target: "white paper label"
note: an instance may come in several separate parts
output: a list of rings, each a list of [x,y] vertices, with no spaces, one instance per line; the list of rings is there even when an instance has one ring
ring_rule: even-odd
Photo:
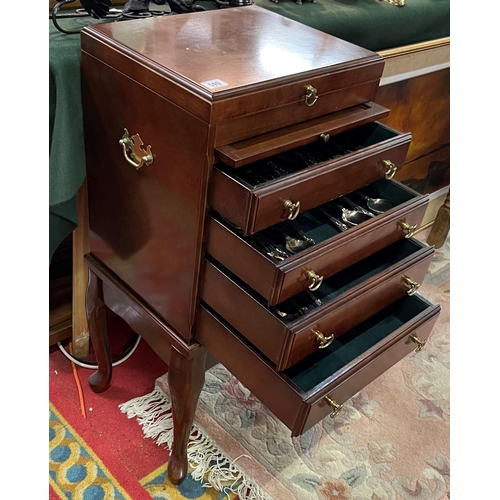
[[[214,89],[226,86],[229,84],[219,79],[214,79],[212,80],[201,82],[201,84],[211,89]]]

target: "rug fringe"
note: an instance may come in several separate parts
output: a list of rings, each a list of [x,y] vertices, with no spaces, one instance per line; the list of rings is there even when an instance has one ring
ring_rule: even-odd
[[[272,500],[272,498],[242,472],[234,463],[241,457],[251,458],[244,454],[232,461],[222,453],[213,441],[194,423],[187,449],[188,461],[192,468],[191,476],[205,487],[211,487],[220,492],[224,492],[229,497],[229,493],[236,493],[241,500]],[[173,442],[173,423],[170,398],[157,385],[151,393],[133,399],[118,406],[121,412],[126,414],[128,418],[136,418],[143,430],[144,436],[155,440],[157,445],[166,445],[170,450]]]

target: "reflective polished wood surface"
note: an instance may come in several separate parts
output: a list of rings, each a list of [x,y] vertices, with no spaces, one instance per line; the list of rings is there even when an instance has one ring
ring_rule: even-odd
[[[99,31],[148,59],[214,94],[223,94],[227,91],[296,75],[303,77],[311,73],[325,72],[330,67],[354,68],[365,63],[366,59],[374,59],[379,57],[372,52],[255,6],[194,13],[187,15],[165,16],[129,22],[102,24]],[[216,86],[205,83],[214,80],[223,81]]]

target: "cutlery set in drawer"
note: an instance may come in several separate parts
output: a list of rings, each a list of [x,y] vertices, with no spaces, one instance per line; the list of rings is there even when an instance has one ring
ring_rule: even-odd
[[[205,259],[199,293],[201,299],[197,337],[233,374],[298,435],[327,415],[336,416],[345,401],[410,352],[422,350],[440,310],[417,294],[428,269],[434,250],[413,238],[426,210],[428,199],[392,178],[403,164],[411,139],[411,134],[402,134],[376,121],[386,110],[368,101],[362,108],[376,110],[371,119],[349,119],[349,109],[325,116],[324,128],[318,131],[319,119],[274,132],[272,142],[266,134],[216,149],[214,167],[209,185],[205,243]],[[359,107],[354,107],[352,113],[360,113]]]

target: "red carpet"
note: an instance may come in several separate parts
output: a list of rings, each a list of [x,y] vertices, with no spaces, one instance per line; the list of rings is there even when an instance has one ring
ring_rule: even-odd
[[[129,420],[119,409],[117,405],[150,391],[154,385],[155,379],[166,372],[167,366],[142,339],[136,350],[128,360],[113,368],[112,386],[102,394],[94,394],[86,381],[94,370],[77,367],[77,371],[82,387],[86,417],[82,414],[77,384],[72,371],[71,362],[55,347],[50,348],[49,363],[49,380],[50,402],[54,409],[85,442],[102,462],[111,474],[133,499],[152,499],[139,481],[169,460],[167,449],[158,446],[151,440],[144,439],[141,429],[134,420]],[[61,497],[54,489],[58,487],[52,483],[50,499]]]
[[[168,449],[164,446],[158,446],[153,439],[145,439],[142,428],[135,418],[130,419],[119,409],[119,405],[148,393],[154,388],[156,379],[166,373],[168,367],[154,352],[143,339],[128,360],[113,368],[111,387],[102,394],[95,394],[90,388],[87,380],[94,370],[77,366],[77,372],[83,395],[86,416],[82,415],[78,386],[72,371],[72,364],[56,346],[49,348],[49,500],[71,499],[76,500],[185,500],[221,500],[229,497],[210,487],[205,487],[188,472],[185,480],[178,486],[171,485],[166,473],[169,457]],[[113,356],[120,355],[136,336],[123,321],[110,313],[108,324]],[[92,349],[88,358],[81,361],[94,361]],[[230,493],[229,498],[233,500],[238,496]]]

